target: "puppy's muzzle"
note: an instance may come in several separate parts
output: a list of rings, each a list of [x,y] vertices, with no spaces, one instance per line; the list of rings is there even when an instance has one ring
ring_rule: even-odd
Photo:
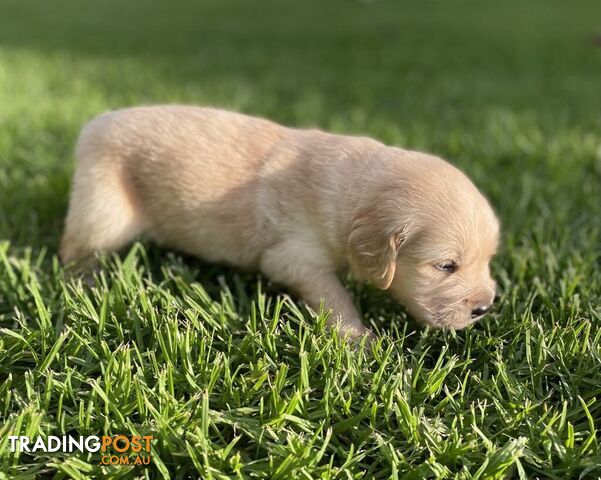
[[[489,306],[482,306],[475,309],[471,311],[471,317],[472,319],[476,319],[482,316],[490,310],[491,305],[487,305]]]

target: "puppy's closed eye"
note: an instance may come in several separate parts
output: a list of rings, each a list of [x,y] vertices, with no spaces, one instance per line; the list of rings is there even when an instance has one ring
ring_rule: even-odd
[[[452,274],[453,273],[457,270],[458,266],[456,262],[452,260],[443,260],[443,261],[436,263],[435,266],[437,269],[446,273]]]

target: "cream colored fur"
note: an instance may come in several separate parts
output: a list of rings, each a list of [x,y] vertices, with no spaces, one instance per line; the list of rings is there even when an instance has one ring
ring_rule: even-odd
[[[487,201],[464,174],[438,157],[384,145],[369,138],[334,135],[315,130],[290,129],[262,119],[214,109],[182,106],[156,106],[126,109],[102,114],[83,127],[76,151],[77,163],[61,252],[62,262],[82,261],[97,251],[116,251],[142,234],[164,245],[210,261],[259,270],[274,281],[289,286],[317,310],[322,302],[332,313],[330,318],[352,337],[368,333],[337,273],[350,268],[358,279],[369,280],[401,301],[418,320],[437,327],[461,328],[473,321],[471,311],[491,305],[495,288],[489,274],[489,261],[496,249],[499,224]],[[455,273],[440,270],[442,264],[451,260],[458,264]]]

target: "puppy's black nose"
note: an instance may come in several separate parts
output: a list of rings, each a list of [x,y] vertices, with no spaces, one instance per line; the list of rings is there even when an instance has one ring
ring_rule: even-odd
[[[479,307],[471,311],[471,318],[476,318],[485,314],[490,308],[490,306],[485,306],[487,307]]]

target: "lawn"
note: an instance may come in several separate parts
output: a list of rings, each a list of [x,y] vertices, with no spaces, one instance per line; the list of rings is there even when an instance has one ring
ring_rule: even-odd
[[[598,1],[429,1],[419,2],[371,1],[148,1],[2,0],[0,4],[0,478],[316,478],[461,478],[601,478],[601,208],[600,57]],[[293,295],[257,274],[209,264],[144,243],[106,259],[93,288],[65,278],[56,254],[68,198],[74,140],[83,122],[104,110],[130,105],[171,102],[213,105],[267,117],[292,126],[316,126],[339,133],[366,134],[391,144],[433,152],[460,166],[490,199],[503,223],[501,249],[492,266],[501,293],[493,314],[464,332],[444,332],[419,327],[392,301],[372,287],[345,280],[365,318],[379,333],[379,341],[363,349],[346,345],[324,326],[324,314],[311,314]],[[151,466],[100,466],[98,454],[11,453],[8,435],[152,434]]]

